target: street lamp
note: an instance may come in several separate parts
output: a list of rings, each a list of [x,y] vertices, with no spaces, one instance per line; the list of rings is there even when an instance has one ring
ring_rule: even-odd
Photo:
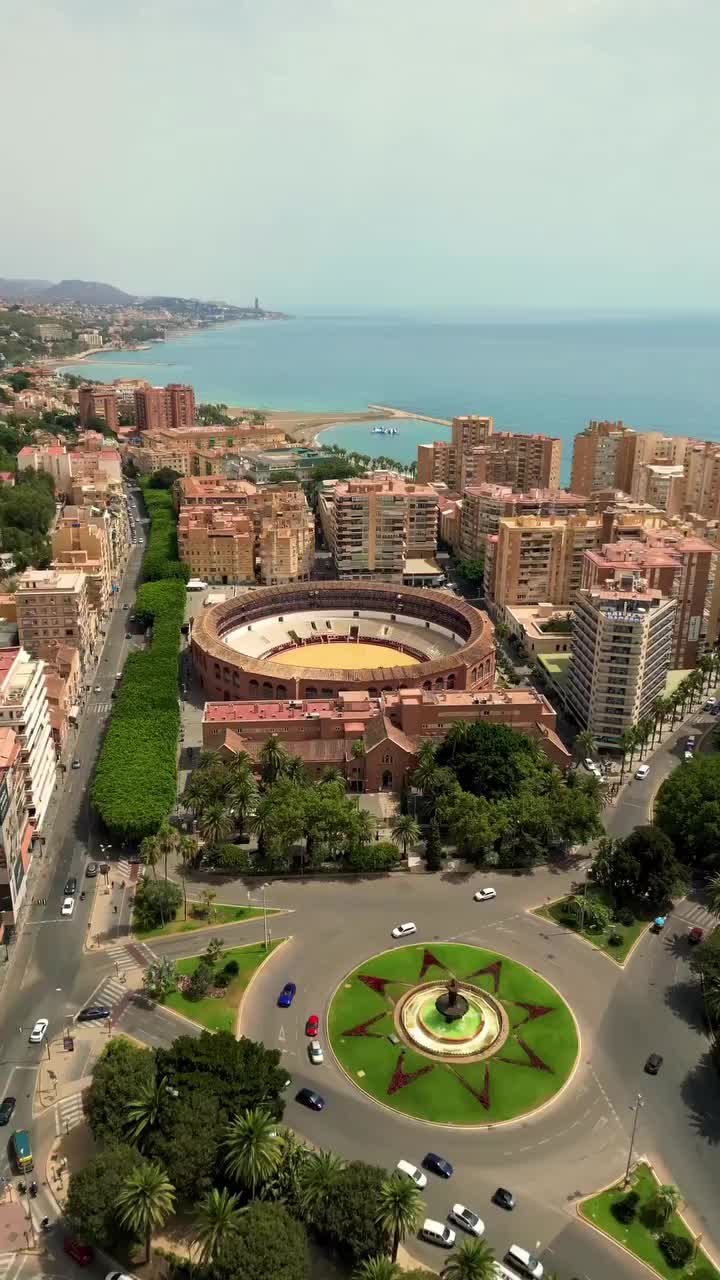
[[[626,1187],[629,1179],[631,1164],[640,1109],[644,1106],[644,1101],[641,1094],[638,1091],[634,1108],[634,1116],[631,1136],[624,1181]]]
[[[261,886],[263,895],[263,914],[264,936],[264,946],[266,953],[268,949],[268,938],[267,915],[266,894],[266,890],[269,886],[269,882],[266,882]]]

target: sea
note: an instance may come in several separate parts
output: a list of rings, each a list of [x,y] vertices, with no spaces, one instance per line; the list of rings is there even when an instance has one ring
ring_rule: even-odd
[[[161,383],[176,381],[194,384],[198,400],[269,409],[362,412],[372,403],[445,419],[464,413],[491,414],[498,429],[559,435],[563,442],[563,483],[569,480],[573,437],[591,419],[620,419],[639,430],[657,430],[720,441],[720,314],[593,315],[548,313],[489,313],[472,315],[298,315],[288,320],[244,321],[186,334],[145,351],[108,353],[65,367],[69,373],[85,368],[89,377],[103,380],[126,376]],[[372,435],[370,422],[350,423],[321,432],[320,441],[406,463],[415,459],[417,444],[450,437],[449,428],[412,418],[394,421],[398,435]]]

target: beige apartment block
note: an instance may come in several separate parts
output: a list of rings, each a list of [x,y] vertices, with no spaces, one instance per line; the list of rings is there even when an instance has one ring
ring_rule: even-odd
[[[87,579],[85,573],[51,569],[45,570],[29,569],[18,578],[16,592],[20,643],[33,657],[40,651],[40,647],[50,640],[57,640],[78,649],[83,667],[87,666],[96,637],[98,617],[90,602]]]
[[[178,509],[184,507],[232,505],[241,508],[258,493],[257,487],[248,481],[240,479],[230,479],[225,476],[213,475],[211,476],[185,476],[175,482],[173,493],[175,504]],[[300,487],[293,484],[292,489],[296,490]]]
[[[135,422],[138,430],[142,432],[148,431],[189,428],[194,425],[196,413],[195,395],[192,386],[183,384],[169,384],[165,386],[151,386],[146,384],[134,389]]]
[[[611,590],[596,588],[578,593],[575,605],[572,654],[569,666],[567,693],[568,707],[580,725],[592,732],[598,746],[619,748],[624,734],[652,711],[653,703],[664,691],[672,656],[676,601],[638,585],[634,587]]]
[[[431,560],[436,554],[438,525],[438,494],[431,486],[409,481],[389,473],[376,473],[373,477],[342,482],[329,482],[320,493],[317,511],[340,578],[376,576],[391,581],[402,581],[406,559]]]
[[[617,489],[630,494],[637,437],[637,433],[621,421],[591,420],[586,428],[575,436],[573,452],[570,487],[574,492],[591,494],[599,490]]]
[[[117,392],[113,385],[91,384],[78,388],[78,409],[81,425],[87,426],[95,419],[104,421],[110,430],[116,432],[119,426],[119,413]]]
[[[594,499],[562,490],[534,489],[527,493],[517,492],[507,485],[482,484],[470,486],[464,490],[460,520],[459,550],[462,555],[468,557],[484,556],[487,537],[497,533],[500,519],[519,515],[530,515],[539,516],[576,514],[583,512],[588,514],[598,511],[600,504]]]
[[[488,538],[486,543],[485,588],[486,596],[500,613],[507,606],[528,606],[544,602],[556,605],[571,605],[581,584],[584,552],[600,545],[602,522],[599,517],[578,514],[566,517],[554,516],[541,517],[527,516],[500,519],[497,535]]]
[[[420,484],[445,484],[450,491],[460,490],[459,457],[457,447],[448,441],[437,441],[430,444],[418,446],[416,479]]]
[[[34,829],[28,808],[20,740],[11,727],[0,727],[0,941],[4,939],[6,925],[17,923],[18,914],[26,895],[27,875],[32,857],[32,840]]]
[[[44,675],[45,665],[42,660],[32,658],[23,648],[0,649],[0,726],[12,728],[19,739],[26,800],[29,816],[36,830],[41,829],[55,782],[56,757],[53,743]]]
[[[227,507],[180,509],[177,534],[180,559],[190,567],[191,576],[218,584],[254,582],[254,536],[251,522],[245,511]]]
[[[672,515],[678,515],[683,511],[685,500],[685,471],[682,465],[650,463],[642,463],[634,472],[632,496],[640,501],[648,503]]]
[[[79,507],[68,505],[60,513],[51,536],[54,561],[60,566],[71,566],[84,569],[88,576],[93,575],[94,580],[89,586],[91,602],[102,616],[107,610],[111,594],[113,581],[113,571],[111,539],[109,532],[109,518],[104,514],[95,514],[91,508]],[[92,567],[85,568],[81,559],[72,559],[79,554],[85,557],[87,565]]]
[[[60,496],[66,495],[69,491],[71,483],[71,473],[70,456],[64,446],[58,445],[32,445],[21,448],[17,457],[18,470],[31,469],[37,471],[42,471],[50,475],[54,482],[56,494]]]
[[[263,519],[258,538],[258,550],[261,582],[267,585],[277,585],[310,579],[315,557],[315,524],[311,511],[298,509]]]
[[[544,435],[506,432],[495,432],[493,418],[474,415],[455,418],[452,423],[450,442],[442,441],[418,447],[417,480],[421,483],[446,484],[449,490],[460,493],[469,485],[482,483],[503,484],[521,492],[536,488],[560,489],[561,441]]]

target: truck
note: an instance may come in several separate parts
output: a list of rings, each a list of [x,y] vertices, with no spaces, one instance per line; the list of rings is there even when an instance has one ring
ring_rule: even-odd
[[[12,1143],[13,1155],[18,1171],[22,1174],[27,1173],[33,1170],[34,1164],[30,1136],[27,1130],[18,1130],[13,1133]]]

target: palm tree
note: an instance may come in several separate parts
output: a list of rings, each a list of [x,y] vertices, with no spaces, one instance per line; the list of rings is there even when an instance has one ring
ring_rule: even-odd
[[[591,730],[583,730],[577,734],[573,744],[573,753],[578,760],[594,756],[596,749],[596,743],[594,735]]]
[[[238,1232],[242,1215],[246,1210],[240,1207],[239,1200],[225,1188],[221,1190],[214,1188],[206,1194],[199,1206],[196,1218],[196,1234],[194,1240],[198,1247],[199,1261],[207,1265],[227,1240]]]
[[[716,1028],[720,1023],[720,981],[706,981],[704,987],[704,1000],[705,1010],[709,1022],[712,1028]]]
[[[365,1260],[358,1265],[353,1273],[353,1280],[402,1280],[403,1274],[398,1264],[385,1257],[374,1257]]]
[[[720,918],[720,874],[716,874],[709,882],[708,887],[708,910],[715,916]]]
[[[392,828],[392,833],[393,839],[402,844],[403,850],[403,855],[406,859],[408,845],[417,843],[420,838],[421,833],[419,825],[412,816],[405,814],[398,817],[395,821]]]
[[[627,754],[631,751],[633,743],[633,731],[632,728],[625,731],[621,736],[620,745],[622,753],[621,769],[620,782],[622,782],[627,764]]]
[[[354,817],[354,835],[359,845],[367,845],[372,839],[376,829],[376,822],[372,815],[366,810],[362,809],[358,809]]]
[[[179,837],[177,849],[178,855],[180,861],[179,872],[182,881],[184,904],[184,920],[187,920],[187,877],[188,873],[195,863],[198,855],[198,845],[195,836],[184,834]]]
[[[496,1280],[495,1253],[491,1246],[484,1241],[475,1239],[464,1241],[449,1259],[442,1271],[443,1280]]]
[[[209,923],[212,923],[214,909],[213,904],[217,896],[217,892],[207,889],[201,891],[200,902],[202,907],[207,917]]]
[[[168,1086],[166,1076],[158,1080],[154,1080],[144,1086],[139,1090],[137,1098],[128,1103],[127,1110],[126,1124],[129,1136],[137,1140],[157,1125],[161,1111],[169,1095]]]
[[[356,739],[352,742],[351,749],[351,754],[354,759],[363,759],[366,753],[364,743],[362,739]]]
[[[288,761],[288,754],[277,735],[272,733],[266,740],[259,754],[259,760],[264,781],[272,784],[283,773]]]
[[[324,769],[320,780],[322,784],[338,782],[345,783],[345,778],[342,772],[337,768],[333,766],[329,766]]]
[[[152,870],[154,879],[158,878],[156,869],[161,856],[161,852],[155,836],[147,836],[142,840],[139,850],[141,861]]]
[[[655,719],[652,740],[652,750],[655,746],[656,731],[659,735],[662,740],[662,732],[665,720],[671,709],[671,699],[663,696],[658,696],[653,703],[653,712]]]
[[[178,841],[178,833],[165,822],[161,826],[155,838],[159,853],[164,862],[164,879],[167,880],[168,855],[176,853]]]
[[[228,810],[221,801],[215,801],[202,812],[198,824],[198,829],[202,837],[209,846],[213,847],[228,839],[232,833],[233,827],[232,819]]]
[[[175,1200],[175,1190],[162,1166],[154,1162],[147,1162],[132,1170],[117,1198],[118,1217],[121,1224],[145,1241],[145,1263],[149,1262],[152,1232],[155,1227],[162,1227],[168,1216],[173,1212]]]
[[[396,1263],[399,1246],[407,1235],[416,1231],[425,1208],[419,1189],[415,1183],[399,1174],[395,1173],[383,1181],[379,1190],[376,1220],[379,1226],[392,1237],[392,1261]]]
[[[247,819],[257,799],[257,786],[251,773],[243,773],[235,780],[230,795],[231,804],[236,818],[238,833],[242,834]]]
[[[276,1130],[277,1123],[265,1108],[258,1107],[245,1110],[227,1126],[225,1142],[226,1151],[225,1164],[230,1176],[255,1196],[259,1187],[274,1174],[282,1157],[282,1146]]]
[[[659,1186],[657,1190],[652,1197],[649,1208],[657,1225],[665,1226],[676,1211],[681,1201],[681,1197],[677,1187],[671,1184],[664,1184]]]
[[[296,755],[289,758],[284,772],[284,776],[293,783],[299,786],[307,785],[307,775],[304,762],[301,757]]]
[[[255,764],[253,759],[245,750],[239,750],[233,756],[226,766],[228,772],[233,786],[240,780],[248,777],[254,780]]]
[[[312,1156],[305,1145],[297,1137],[292,1130],[282,1129],[280,1133],[281,1159],[276,1171],[270,1180],[263,1187],[263,1198],[283,1202],[294,1214],[300,1207],[301,1185],[305,1167]]]
[[[300,1203],[303,1213],[311,1220],[317,1217],[330,1201],[337,1186],[341,1174],[345,1167],[345,1162],[333,1153],[321,1150],[311,1153],[301,1171],[300,1180]]]

